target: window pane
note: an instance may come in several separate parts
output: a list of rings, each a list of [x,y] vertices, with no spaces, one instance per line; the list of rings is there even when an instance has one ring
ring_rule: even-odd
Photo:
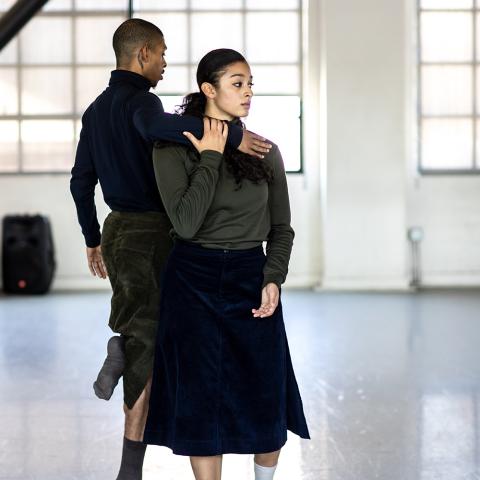
[[[472,18],[470,13],[453,13],[423,13],[421,16],[421,25],[422,61],[472,61],[472,56],[473,45],[472,38]]]
[[[17,0],[0,0],[0,11],[6,11],[10,9],[16,1]]]
[[[76,72],[77,75],[76,80],[76,86],[77,92],[76,103],[77,113],[83,113],[90,103],[94,101],[95,99],[108,85],[110,77],[110,69],[103,67],[79,67]]]
[[[14,38],[5,46],[3,50],[0,51],[0,64],[13,64],[17,63],[17,55],[18,43],[17,38]]]
[[[73,164],[74,154],[74,136],[73,121],[67,120],[27,120],[22,122],[21,129],[21,138],[23,146],[23,169],[26,171],[58,171],[67,170],[71,168]]]
[[[298,171],[301,165],[300,158],[300,98],[296,96],[289,97],[261,96],[252,98],[252,106],[249,116],[243,119],[248,129],[253,131],[267,138],[277,144],[282,154],[286,169],[292,171]]]
[[[175,113],[177,106],[182,104],[183,100],[183,96],[162,96],[161,98],[162,102],[165,112],[171,113]]]
[[[422,69],[422,113],[427,114],[471,114],[473,105],[472,96],[472,68],[461,66],[424,66]]]
[[[80,138],[80,134],[82,126],[82,124],[81,119],[78,119],[74,122],[75,126],[75,147],[77,146]]]
[[[298,14],[294,12],[290,13],[253,13],[247,14],[246,48],[247,60],[250,62],[265,62],[269,63],[286,62],[297,62],[299,58],[299,35]],[[288,41],[283,42],[279,48],[279,41],[278,32],[288,32]]]
[[[181,13],[168,13],[156,14],[148,13],[144,15],[138,13],[134,15],[153,23],[158,26],[164,35],[167,47],[166,56],[167,63],[184,63],[188,62],[187,34],[188,24],[188,19],[187,14]]]
[[[177,93],[183,95],[189,93],[188,76],[188,67],[168,66],[167,67],[164,75],[164,79],[160,81],[154,91],[161,96],[168,93],[173,94]]]
[[[49,0],[46,4],[42,9],[44,11],[64,11],[71,10],[72,8],[72,0]]]
[[[16,68],[0,68],[0,115],[13,115],[18,113],[18,95],[17,72]]]
[[[26,68],[22,70],[22,93],[21,102],[22,114],[72,114],[72,100],[71,69],[67,68]]]
[[[2,120],[0,123],[0,172],[10,172],[18,170],[18,141],[19,137],[18,132],[18,121],[6,121]]]
[[[477,13],[476,16],[476,30],[477,28],[476,35],[476,47],[477,49],[476,54],[476,58],[477,62],[480,61],[480,51],[478,50],[480,47],[480,30],[479,32],[480,24],[480,14]]]
[[[293,9],[299,8],[299,0],[247,0],[246,6],[250,9],[285,9],[289,8]]]
[[[187,0],[163,0],[160,2],[157,0],[134,0],[133,5],[134,10],[150,10],[154,11],[161,10],[184,10],[187,6]]]
[[[191,0],[191,8],[200,10],[205,9],[225,9],[223,10],[232,9],[240,9],[242,6],[242,0]]]
[[[480,111],[480,76],[479,78],[480,72],[480,67],[477,67],[477,72],[476,81],[477,85],[476,98],[476,106],[477,116]],[[480,137],[480,131],[477,130],[478,133],[477,133]],[[479,158],[479,163],[480,161],[480,156]]]
[[[477,166],[476,164],[477,169],[480,168],[480,120],[477,120],[476,123],[477,134],[476,137],[476,160]]]
[[[472,157],[472,120],[448,119],[429,119],[422,122],[422,167],[425,169],[453,169],[470,168],[473,166]]]
[[[112,45],[112,40],[113,34],[117,28],[125,19],[122,17],[102,17],[98,18],[92,17],[79,17],[76,21],[76,54],[78,63],[115,65],[115,57]]]
[[[300,70],[298,66],[293,66],[277,65],[267,66],[251,65],[251,69],[254,83],[253,90],[255,94],[272,94],[276,93],[287,94],[300,94]]]
[[[71,34],[72,22],[71,18],[41,17],[35,17],[26,25],[21,34],[21,50],[22,62],[26,63],[39,64],[45,63],[50,64],[63,63],[67,63],[71,62]]]
[[[94,0],[76,0],[75,4],[76,6],[76,10],[121,10],[126,11],[128,6],[128,2],[124,0],[100,0],[102,1]]]
[[[193,58],[192,61],[197,62],[207,53],[211,50],[219,48],[231,48],[242,52],[243,48],[242,35],[242,15],[238,13],[199,13],[191,15],[192,27],[191,46]]]
[[[473,4],[473,0],[421,0],[421,8],[430,9],[455,9],[472,8]]]

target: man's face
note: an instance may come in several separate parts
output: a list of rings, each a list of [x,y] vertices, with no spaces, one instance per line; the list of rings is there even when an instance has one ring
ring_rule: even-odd
[[[159,81],[163,79],[163,75],[168,62],[165,61],[165,54],[167,47],[165,43],[164,38],[158,42],[154,44],[151,48],[148,48],[148,53],[147,60],[144,65],[144,75],[151,83],[152,87],[155,87]]]

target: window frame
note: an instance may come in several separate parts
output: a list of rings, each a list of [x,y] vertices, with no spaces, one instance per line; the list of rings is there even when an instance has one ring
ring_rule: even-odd
[[[126,0],[125,9],[95,10],[76,10],[76,0],[72,0],[71,8],[62,10],[41,10],[36,16],[44,18],[68,18],[72,20],[71,33],[71,61],[62,63],[45,63],[40,64],[22,63],[21,34],[17,34],[15,38],[17,42],[16,59],[10,64],[1,64],[0,69],[14,69],[16,73],[17,87],[17,114],[0,115],[1,120],[18,122],[17,163],[17,169],[10,171],[0,171],[0,176],[23,175],[64,175],[70,173],[70,167],[64,170],[47,169],[43,170],[24,170],[24,164],[23,143],[21,133],[23,120],[65,120],[73,122],[73,129],[72,152],[75,153],[80,131],[80,120],[83,112],[77,112],[77,72],[78,68],[96,67],[108,69],[112,67],[113,62],[108,64],[102,63],[89,64],[85,63],[78,63],[76,57],[76,17],[122,17],[126,19],[144,14],[173,13],[185,13],[190,23],[191,13],[242,13],[242,45],[244,51],[246,46],[246,23],[247,13],[294,12],[298,14],[298,40],[299,50],[297,63],[285,62],[285,65],[294,65],[298,68],[299,80],[299,90],[297,94],[268,93],[256,94],[256,96],[290,96],[299,98],[299,131],[300,145],[298,170],[287,170],[288,174],[304,174],[303,104],[304,84],[302,63],[304,58],[303,33],[304,0],[298,0],[297,8],[273,9],[252,9],[247,7],[247,0],[241,0],[242,8],[230,9],[200,9],[191,7],[193,1],[187,0],[187,8],[158,10],[146,9],[134,9],[134,0]],[[70,69],[72,97],[72,113],[60,114],[24,114],[21,109],[22,97],[22,74],[23,68],[33,68],[43,69],[57,67]],[[187,62],[168,61],[170,66],[186,66],[189,79],[196,64],[192,60],[190,30],[189,28],[187,41]],[[185,92],[160,94],[159,97],[184,95]],[[257,62],[253,65],[272,65],[269,63]],[[282,61],[273,65],[283,65]]]
[[[480,71],[480,62],[477,58],[477,36],[480,32],[480,26],[476,24],[480,22],[480,0],[472,0],[472,8],[422,8],[422,0],[416,0],[416,41],[417,45],[416,52],[416,87],[417,91],[416,100],[416,117],[417,139],[416,153],[417,157],[417,170],[420,175],[427,176],[466,175],[480,175],[480,151],[475,144],[480,141],[480,124],[476,125],[480,120],[480,113],[477,108],[477,98],[480,93],[477,88],[477,78]],[[446,13],[470,13],[472,17],[472,58],[470,62],[458,61],[422,61],[422,28],[421,17],[423,12]],[[471,154],[472,164],[471,168],[427,168],[422,165],[422,135],[424,119],[468,119],[472,121],[472,150]],[[472,109],[470,114],[464,115],[433,114],[427,115],[422,112],[422,71],[424,66],[472,66]]]

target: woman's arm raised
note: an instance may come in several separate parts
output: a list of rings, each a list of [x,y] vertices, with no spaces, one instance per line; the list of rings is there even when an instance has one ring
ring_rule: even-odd
[[[203,223],[206,214],[214,197],[216,184],[219,176],[218,170],[221,162],[229,127],[218,121],[204,118],[204,136],[199,140],[194,137],[191,139],[201,156],[199,166],[189,178],[185,168],[184,160],[187,153],[183,147],[175,147],[159,148],[154,150],[153,158],[156,181],[164,205],[167,213],[177,234],[182,238],[187,239],[193,238]]]

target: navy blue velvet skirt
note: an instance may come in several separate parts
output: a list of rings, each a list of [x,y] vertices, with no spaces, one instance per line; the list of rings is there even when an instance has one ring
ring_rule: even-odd
[[[143,442],[169,447],[176,455],[207,456],[228,453],[248,454],[273,452],[281,448],[287,440],[287,429],[303,438],[310,438],[299,391],[293,370],[280,303],[273,316],[265,318],[254,318],[250,310],[260,306],[265,256],[261,246],[246,250],[231,250],[209,249],[183,241],[176,241],[165,268],[149,411]]]

